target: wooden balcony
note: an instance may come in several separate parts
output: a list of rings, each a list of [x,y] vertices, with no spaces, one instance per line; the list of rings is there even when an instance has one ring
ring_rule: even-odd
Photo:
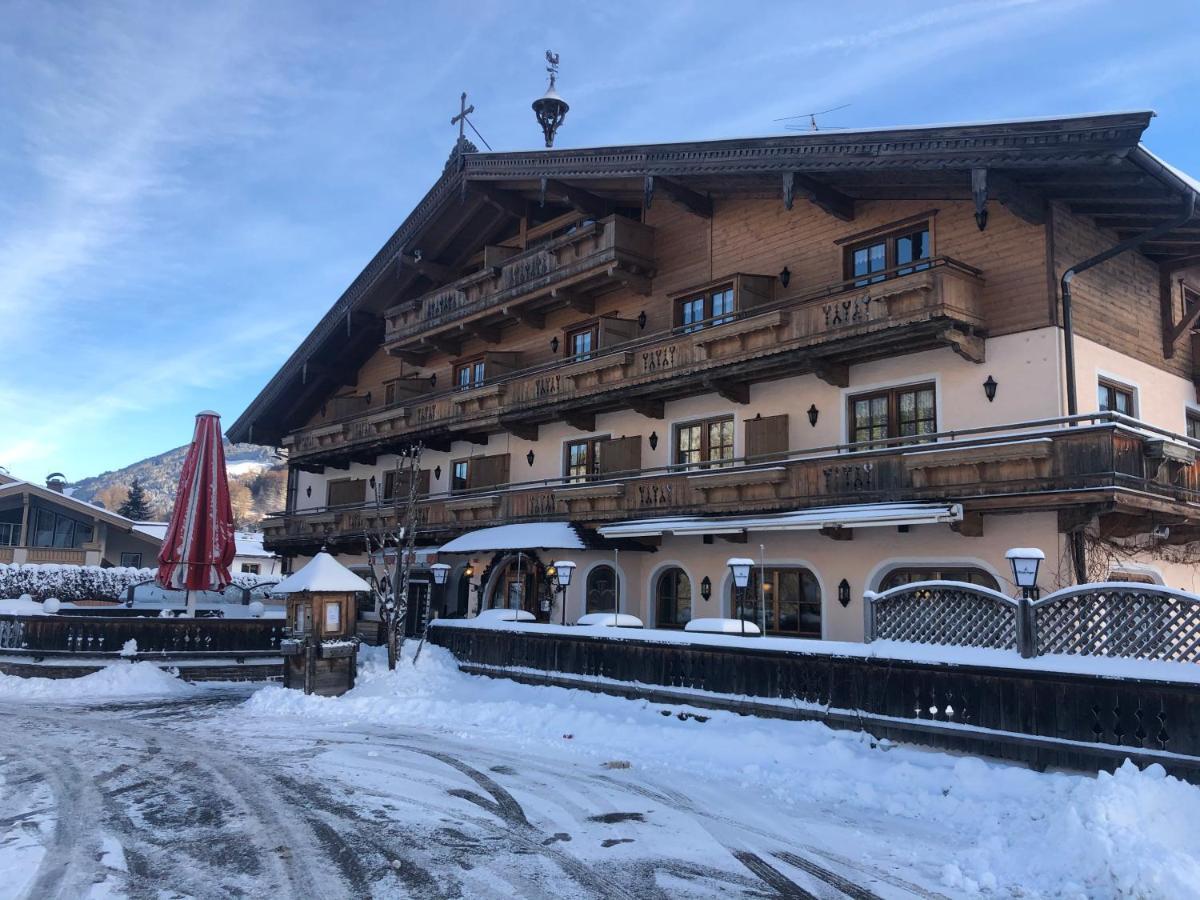
[[[412,398],[388,408],[375,408],[358,417],[286,435],[283,441],[295,463],[303,465],[344,464],[347,459],[372,463],[376,455],[409,440],[437,443],[495,431],[521,429],[530,434],[538,424],[623,408],[657,408],[662,400],[715,391],[739,400],[753,381],[811,372],[844,387],[850,363],[946,345],[977,361],[983,361],[982,280],[977,270],[948,259],[936,259],[924,270],[906,272],[867,287],[841,282],[818,293],[740,311],[729,321],[710,327],[679,328],[600,349],[584,361],[565,361],[517,372],[469,391],[448,391]]]
[[[1186,438],[1148,435],[1147,428],[1119,416],[1076,417],[1076,427],[1066,427],[1068,420],[1051,420],[939,435],[926,442],[872,449],[853,444],[788,454],[763,465],[736,461],[731,466],[706,469],[644,469],[579,484],[560,480],[427,497],[422,505],[422,530],[430,541],[475,528],[526,521],[562,519],[593,526],[620,520],[666,516],[771,513],[826,506],[920,500],[962,502],[969,513],[1083,508],[1092,510],[1139,509],[1183,523],[1200,521],[1200,465],[1195,461],[1198,444]],[[392,521],[393,510],[359,506],[278,516],[263,522],[268,547],[279,550],[311,549],[324,541],[353,544],[373,521]]]
[[[509,322],[538,320],[546,308],[572,305],[590,311],[593,296],[630,283],[647,294],[654,271],[654,229],[624,216],[615,215],[578,225],[572,232],[511,256],[501,248],[488,248],[483,270],[386,311],[384,347],[391,353],[418,360],[436,349],[454,348],[465,336],[486,332]]]

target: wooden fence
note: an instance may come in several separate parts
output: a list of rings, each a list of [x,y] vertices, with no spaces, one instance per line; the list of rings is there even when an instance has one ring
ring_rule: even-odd
[[[151,653],[202,653],[277,652],[286,627],[283,619],[219,619],[147,618],[88,616],[36,616],[0,615],[0,651],[41,651],[50,655],[62,653],[119,653],[129,640],[136,641],[139,656]]]
[[[1116,767],[1129,757],[1142,766],[1156,761],[1175,774],[1200,782],[1200,685],[1160,680],[1072,674],[1037,669],[942,664],[819,652],[759,649],[730,637],[728,646],[657,642],[623,634],[618,639],[592,634],[481,628],[434,622],[429,640],[451,651],[465,671],[649,699],[667,704],[683,704],[779,717],[820,720],[833,727],[863,729],[876,736],[1044,766],[1091,770]]]

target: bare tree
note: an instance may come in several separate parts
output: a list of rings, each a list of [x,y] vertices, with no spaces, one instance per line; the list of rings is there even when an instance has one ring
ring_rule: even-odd
[[[396,668],[404,638],[405,623],[408,612],[410,573],[415,560],[414,546],[419,514],[418,501],[422,444],[409,447],[407,454],[398,457],[393,473],[391,497],[385,498],[378,482],[373,486],[376,511],[375,527],[364,529],[370,572],[370,579],[387,645],[389,670]],[[384,513],[384,499],[391,499],[392,508],[389,516]],[[394,548],[394,564],[389,568],[387,558],[389,548]]]

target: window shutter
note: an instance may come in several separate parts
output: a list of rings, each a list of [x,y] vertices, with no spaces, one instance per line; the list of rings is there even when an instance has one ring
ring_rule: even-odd
[[[498,455],[472,457],[470,461],[468,476],[468,488],[483,488],[507,483],[509,479],[509,454],[497,454]]]
[[[639,434],[635,436],[613,439],[601,442],[599,446],[599,473],[604,474],[633,471],[641,469],[641,456],[642,438]]]
[[[636,320],[619,318],[610,316],[604,316],[599,319],[598,336],[598,346],[602,348],[632,340],[637,337],[638,325]]]
[[[749,461],[761,461],[780,458],[786,454],[789,448],[788,431],[788,414],[778,415],[745,421],[746,439],[745,455]]]
[[[327,505],[335,506],[365,502],[367,481],[362,479],[328,482]]]

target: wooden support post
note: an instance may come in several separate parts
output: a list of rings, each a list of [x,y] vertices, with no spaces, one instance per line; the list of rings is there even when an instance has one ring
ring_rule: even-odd
[[[821,380],[834,387],[845,388],[849,386],[849,368],[848,364],[823,362],[817,361],[813,366],[814,374]]]
[[[662,420],[665,416],[665,406],[664,401],[651,399],[640,399],[631,401],[631,408],[636,412],[648,418],[657,419]]]
[[[575,428],[582,431],[590,432],[595,430],[595,414],[586,412],[568,412],[564,414],[563,419],[566,423]]]
[[[545,317],[543,313],[518,307],[502,307],[502,313],[513,317],[520,323],[529,327],[537,329],[542,329],[545,325]]]
[[[711,199],[675,181],[660,176],[648,175],[645,178],[644,196],[645,208],[649,210],[656,185],[675,203],[693,214],[702,218],[711,219],[713,214],[713,205]]]
[[[548,194],[560,197],[565,200],[577,210],[594,218],[604,218],[612,213],[612,202],[585,190],[554,179],[542,178],[540,187],[544,206],[544,197]]]
[[[594,298],[567,290],[555,288],[551,290],[551,297],[564,303],[569,307],[579,312],[590,315],[594,312],[595,307]]]
[[[944,329],[938,337],[949,344],[956,354],[968,361],[979,364],[986,361],[985,341],[977,335],[967,333],[954,328]]]
[[[799,194],[830,215],[845,221],[853,221],[855,217],[855,202],[853,198],[808,175],[796,172],[785,172],[782,176],[784,207],[789,210],[793,208],[794,196]]]
[[[736,382],[720,379],[704,378],[703,385],[708,389],[714,391],[723,398],[735,403],[743,405],[749,404],[749,384],[742,382]]]
[[[539,425],[535,423],[533,424],[519,424],[513,423],[506,426],[512,435],[523,440],[534,442],[538,441],[539,433]]]
[[[526,201],[514,193],[500,190],[489,184],[475,181],[463,183],[488,203],[514,217],[522,220],[526,217],[527,209]]]

